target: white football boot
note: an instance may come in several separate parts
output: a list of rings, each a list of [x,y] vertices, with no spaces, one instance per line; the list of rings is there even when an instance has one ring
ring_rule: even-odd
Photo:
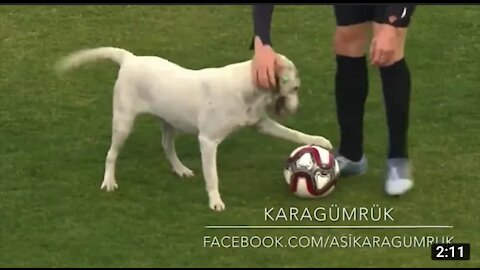
[[[387,166],[387,175],[385,183],[385,192],[389,195],[401,195],[405,193],[413,187],[413,182],[410,165],[408,159],[402,158],[394,158],[388,159]]]

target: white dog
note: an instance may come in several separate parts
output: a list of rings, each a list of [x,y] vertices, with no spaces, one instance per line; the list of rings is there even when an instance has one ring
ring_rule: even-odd
[[[103,47],[94,49],[78,51],[63,59],[58,67],[60,71],[66,71],[87,62],[104,59],[109,59],[119,64],[120,68],[114,88],[113,105],[112,140],[106,159],[104,179],[101,188],[111,192],[118,187],[115,177],[115,165],[120,149],[129,135],[136,116],[142,113],[152,114],[160,118],[163,125],[163,136],[162,145],[174,172],[183,178],[193,176],[193,172],[182,163],[177,156],[174,141],[176,130],[197,135],[200,145],[203,174],[209,199],[210,208],[217,211],[225,210],[225,206],[219,193],[216,156],[218,145],[232,132],[246,126],[256,126],[260,132],[301,144],[315,144],[328,149],[333,147],[325,137],[308,135],[281,125],[267,116],[267,112],[272,108],[277,114],[294,113],[298,106],[298,90],[300,82],[296,68],[292,62],[282,55],[278,55],[279,65],[276,69],[278,84],[278,89],[270,91],[257,88],[252,81],[251,60],[216,68],[208,68],[197,70],[187,69],[159,57],[151,56],[137,56],[123,49],[110,47]]]

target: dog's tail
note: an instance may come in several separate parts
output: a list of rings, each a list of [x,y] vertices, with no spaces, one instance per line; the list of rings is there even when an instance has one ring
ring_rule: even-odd
[[[120,48],[110,47],[100,47],[100,48],[81,50],[73,53],[65,57],[57,63],[56,70],[62,73],[80,66],[83,64],[100,60],[104,60],[108,59],[113,61],[120,65],[121,65],[125,59],[135,55],[130,52],[126,50]]]

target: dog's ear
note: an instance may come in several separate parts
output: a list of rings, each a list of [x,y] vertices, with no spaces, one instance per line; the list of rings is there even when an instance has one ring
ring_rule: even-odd
[[[276,90],[279,90],[280,84],[280,76],[276,71],[275,74],[275,80]]]
[[[281,56],[277,55],[275,61],[275,73],[277,74],[281,73],[281,71],[285,68],[285,64],[283,58]]]
[[[279,73],[275,72],[275,88],[274,86],[273,90],[275,93],[279,93],[280,91],[281,83],[282,83],[281,79],[281,75]]]
[[[276,58],[274,70],[275,74],[275,80],[276,84],[275,91],[279,92],[280,90],[280,85],[284,83],[284,78],[283,74],[282,74],[285,67],[284,64],[284,62],[281,56],[277,54]]]

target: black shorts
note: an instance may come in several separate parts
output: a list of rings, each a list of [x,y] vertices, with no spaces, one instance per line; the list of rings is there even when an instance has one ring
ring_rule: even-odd
[[[386,5],[334,5],[334,9],[337,26],[346,26],[358,24],[368,22],[375,22],[381,24],[387,22],[386,9]],[[403,20],[399,27],[408,27],[411,19],[406,19],[408,20]]]

